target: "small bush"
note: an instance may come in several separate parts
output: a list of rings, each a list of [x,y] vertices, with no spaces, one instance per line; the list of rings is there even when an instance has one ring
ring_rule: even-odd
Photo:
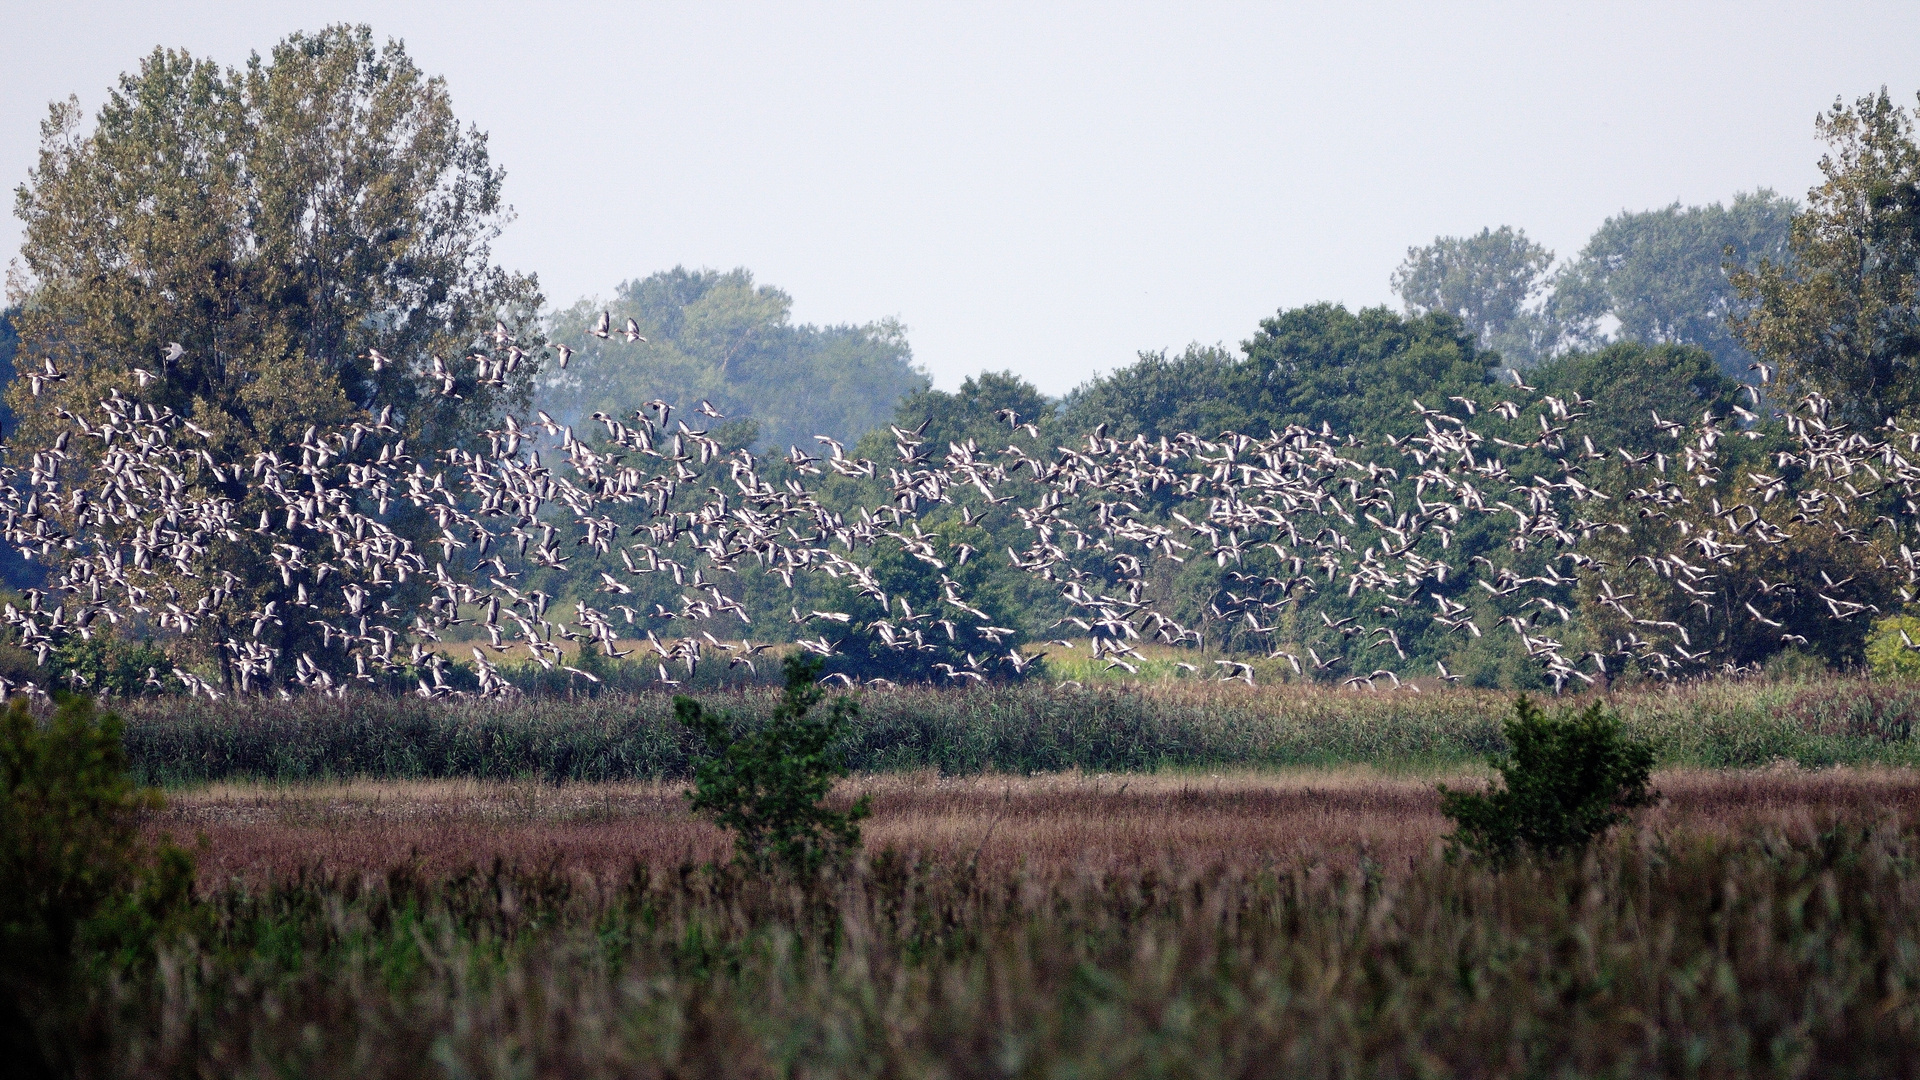
[[[1659,796],[1647,787],[1655,753],[1648,743],[1624,735],[1619,718],[1596,702],[1571,717],[1549,718],[1523,694],[1516,699],[1514,716],[1503,726],[1511,751],[1489,759],[1500,775],[1500,784],[1486,793],[1453,791],[1440,784],[1443,813],[1457,825],[1450,839],[1454,845],[1498,864],[1511,858],[1522,849],[1550,857],[1582,850],[1589,842],[1626,818],[1628,811],[1653,804]]]
[[[728,713],[708,713],[692,698],[676,697],[674,705],[678,721],[702,736],[710,756],[696,767],[694,787],[688,794],[694,811],[708,813],[717,824],[733,832],[739,861],[758,870],[777,865],[808,876],[860,844],[858,822],[870,815],[869,800],[863,795],[847,812],[834,811],[823,804],[835,780],[848,774],[833,748],[857,712],[857,705],[847,697],[835,698],[824,717],[809,714],[825,694],[814,681],[821,664],[812,658],[789,657],[784,661],[785,693],[764,727],[739,737],[733,734],[734,718]]]
[[[90,956],[121,964],[144,958],[158,937],[183,925],[191,910],[194,863],[190,854],[165,841],[152,848],[140,841],[137,815],[158,802],[156,793],[136,788],[129,777],[119,718],[110,712],[100,716],[89,698],[65,698],[43,728],[23,700],[16,698],[0,715],[0,1051],[31,1075],[49,1070],[42,1046],[54,1042],[72,991],[75,968]]]

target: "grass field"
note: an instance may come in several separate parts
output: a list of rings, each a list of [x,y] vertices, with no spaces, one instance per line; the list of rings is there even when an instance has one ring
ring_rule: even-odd
[[[866,846],[936,863],[962,861],[997,872],[1130,871],[1172,866],[1258,870],[1279,866],[1352,863],[1363,856],[1396,873],[1427,859],[1447,829],[1434,783],[1480,783],[1485,770],[1391,772],[1355,767],[1254,772],[941,777],[927,772],[862,776],[842,782],[835,801],[870,795],[875,816],[866,830]],[[565,784],[461,781],[356,781],[308,784],[223,783],[175,793],[149,828],[209,840],[200,862],[203,889],[261,888],[307,873],[352,880],[405,866],[434,879],[466,866],[534,867],[605,881],[623,876],[636,861],[659,869],[728,859],[727,835],[687,812],[683,783]],[[1908,769],[1775,769],[1765,770],[1676,770],[1657,775],[1664,802],[1638,819],[1650,831],[1730,835],[1761,827],[1805,836],[1829,819],[1920,818],[1920,775]]]
[[[725,837],[687,816],[676,785],[651,782],[564,785],[470,781],[217,784],[177,791],[147,828],[206,836],[201,885],[215,915],[205,936],[102,984],[92,1012],[91,1068],[112,1076],[1532,1076],[1879,1076],[1911,1073],[1920,1041],[1920,775],[1903,768],[1800,769],[1779,765],[1763,770],[1668,770],[1655,777],[1667,800],[1584,859],[1490,871],[1445,858],[1433,779],[1473,782],[1473,771],[1336,769],[941,777],[928,772],[854,777],[836,795],[874,794],[866,852],[849,872],[805,887],[703,864],[725,857]]]
[[[1123,771],[1358,764],[1438,767],[1470,763],[1501,747],[1500,721],[1511,710],[1511,694],[1465,689],[1375,693],[1296,684],[1261,686],[1184,681],[1071,686],[991,685],[963,691],[914,688],[859,693],[862,712],[841,749],[848,766],[862,772],[933,770],[949,776],[986,772]],[[121,705],[132,766],[142,781],[173,786],[231,779],[471,779],[594,782],[683,777],[689,773],[696,741],[673,720],[669,694],[611,694],[576,700],[532,696],[502,702],[429,702],[413,696],[221,701],[138,700]],[[1910,736],[1920,716],[1920,685],[1835,678],[1809,682],[1716,682],[1620,691],[1608,697],[1631,731],[1651,739],[1668,766],[1751,767],[1782,760],[1809,767],[1833,764],[1920,764],[1920,747]],[[767,714],[776,693],[766,688],[701,694],[702,700],[734,710],[749,721]]]
[[[155,959],[96,959],[75,1030],[82,1075],[390,1077],[1878,1076],[1913,1073],[1920,1048],[1920,755],[1912,738],[1920,686],[1828,679],[1625,689],[1606,699],[1659,752],[1662,801],[1577,859],[1524,861],[1500,870],[1450,854],[1436,784],[1479,785],[1513,702],[1508,694],[1438,687],[1416,694],[1182,680],[869,692],[842,749],[853,770],[831,801],[871,796],[873,814],[852,864],[807,881],[733,868],[729,836],[688,812],[684,782],[698,751],[662,694],[450,703],[403,699],[125,703],[126,743],[135,773],[168,789],[141,829],[197,843],[198,902],[188,936],[168,938]],[[756,724],[773,698],[756,689],[700,695]]]

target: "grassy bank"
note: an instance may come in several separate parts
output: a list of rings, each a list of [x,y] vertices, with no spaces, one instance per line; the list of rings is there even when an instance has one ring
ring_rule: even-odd
[[[1492,873],[1441,857],[1431,787],[1348,770],[1286,777],[878,778],[872,853],[845,875],[804,887],[685,862],[725,850],[712,835],[688,833],[658,784],[605,789],[449,783],[207,789],[175,801],[171,825],[215,828],[210,858],[241,850],[240,833],[267,835],[287,862],[240,857],[251,870],[211,889],[209,932],[98,980],[89,1014],[88,1067],[95,1075],[508,1076],[1076,1076],[1905,1075],[1920,1048],[1920,782],[1907,770],[1663,774],[1669,801],[1583,860]],[[397,863],[385,861],[392,830],[425,821],[463,829]],[[361,858],[314,861],[287,829],[349,836]],[[636,829],[626,861],[590,859],[579,835]],[[488,850],[493,825],[517,846]]]
[[[931,769],[946,774],[1251,766],[1467,762],[1501,746],[1500,721],[1512,707],[1510,695],[1482,690],[1372,693],[1294,685],[1251,687],[1210,683],[1163,683],[1081,689],[1029,685],[947,690],[912,688],[861,693],[862,713],[842,750],[851,769],[861,772]],[[696,742],[673,719],[669,695],[641,694],[582,698],[529,697],[501,703],[373,696],[285,701],[152,699],[125,704],[126,742],[135,773],[145,782],[178,785],[237,778],[304,780],[345,777],[523,779],[597,781],[680,777],[689,774]],[[1912,732],[1920,716],[1920,686],[1836,679],[1809,683],[1718,682],[1611,695],[1631,730],[1655,740],[1664,765],[1751,766],[1781,760],[1806,765],[1920,762]],[[774,701],[771,690],[745,690],[702,695],[750,719],[764,715]]]

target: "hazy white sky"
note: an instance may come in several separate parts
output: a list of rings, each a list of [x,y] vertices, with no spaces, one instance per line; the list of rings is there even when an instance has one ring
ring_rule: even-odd
[[[1522,227],[1565,257],[1609,214],[1769,186],[1797,197],[1818,177],[1811,121],[1825,105],[1887,86],[1908,105],[1920,83],[1920,4],[1589,4],[1578,14],[1543,15],[1546,5],[816,4],[807,5],[291,2],[112,4],[6,0],[0,35],[0,177],[8,188],[26,179],[46,102],[75,92],[91,113],[117,75],[160,43],[236,66],[289,32],[347,20],[403,40],[424,69],[447,77],[458,115],[488,131],[519,217],[495,248],[505,265],[537,272],[556,305],[674,265],[746,268],[792,294],[804,322],[903,321],[920,360],[946,388],[978,370],[1010,368],[1056,394],[1147,349],[1245,339],[1275,309],[1326,299],[1362,306],[1391,301],[1387,278],[1410,244],[1505,223]],[[17,221],[0,228],[0,264],[18,251]]]

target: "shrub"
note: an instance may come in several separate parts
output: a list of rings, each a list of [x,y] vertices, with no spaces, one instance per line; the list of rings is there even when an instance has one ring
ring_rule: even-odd
[[[150,848],[140,840],[137,815],[158,802],[154,793],[136,788],[129,778],[119,718],[110,712],[100,716],[89,698],[64,698],[44,728],[32,715],[25,700],[16,698],[0,715],[0,1000],[0,1050],[31,1073],[48,1071],[41,1048],[66,1005],[75,966],[89,954],[123,962],[143,957],[160,934],[183,921],[190,910],[194,863],[191,855],[166,841]]]
[[[836,697],[824,717],[809,714],[825,694],[814,680],[821,666],[816,659],[791,656],[784,661],[785,692],[765,726],[736,737],[732,715],[711,713],[690,697],[675,697],[674,710],[680,722],[703,737],[709,756],[696,767],[694,787],[688,794],[694,811],[708,813],[718,825],[733,832],[739,862],[759,870],[779,864],[798,874],[811,875],[860,843],[858,822],[871,814],[868,799],[863,795],[848,811],[834,811],[823,803],[835,780],[848,774],[833,747],[858,711],[850,698]]]
[[[1622,821],[1630,810],[1654,804],[1659,795],[1647,786],[1655,754],[1650,744],[1623,734],[1619,717],[1595,702],[1578,714],[1549,718],[1523,694],[1516,699],[1514,716],[1503,726],[1511,751],[1489,759],[1501,782],[1488,793],[1453,791],[1440,784],[1443,813],[1457,825],[1449,839],[1454,845],[1498,864],[1512,857],[1521,849],[1551,857],[1583,849],[1590,841]]]

